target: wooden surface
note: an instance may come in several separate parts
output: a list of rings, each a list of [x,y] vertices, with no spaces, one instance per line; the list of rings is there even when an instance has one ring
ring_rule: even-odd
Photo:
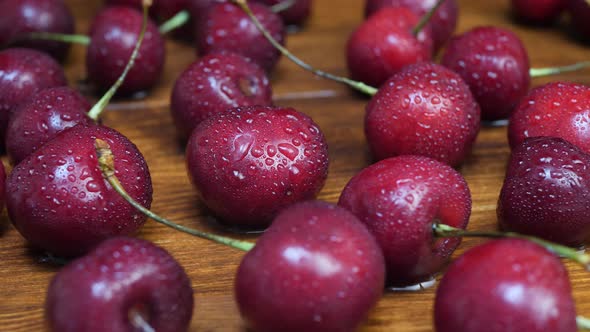
[[[104,119],[104,123],[117,129],[129,137],[145,155],[151,171],[154,188],[153,211],[186,225],[221,232],[208,223],[186,174],[183,150],[177,143],[168,108],[171,86],[182,70],[195,59],[195,51],[190,45],[169,40],[167,46],[167,62],[164,75],[159,85],[144,99],[114,101]],[[335,83],[316,78],[283,59],[272,77],[276,104],[291,106],[312,116],[323,130],[329,143],[331,165],[328,179],[319,199],[336,202],[343,187],[355,173],[371,163],[363,134],[362,121],[366,99]],[[190,331],[243,331],[244,327],[233,299],[233,277],[243,252],[184,235],[149,220],[138,235],[166,248],[184,267],[192,280],[196,303]],[[41,261],[39,254],[31,250],[10,223],[4,211],[0,220],[0,331],[41,331],[46,329],[43,306],[47,284],[58,268]],[[288,37],[288,44],[292,51],[311,63],[330,72],[345,75],[344,46],[349,33],[362,21],[363,0],[316,0],[309,24],[301,31]],[[586,59],[590,53],[588,46],[578,42],[568,35],[565,27],[533,28],[517,25],[510,18],[507,1],[484,0],[480,1],[460,0],[461,11],[458,33],[477,25],[500,25],[514,30],[524,41],[529,52],[532,65],[536,67],[570,63]],[[494,229],[496,224],[496,203],[509,153],[505,127],[482,129],[472,155],[460,170],[469,183],[473,198],[473,209],[469,229]],[[433,288],[419,292],[386,292],[363,326],[362,331],[431,331],[434,292]],[[571,276],[578,313],[590,315],[590,274],[570,263],[566,263]],[[83,87],[85,49],[76,45],[64,65],[71,85]],[[99,1],[69,0],[77,20],[77,31],[85,33],[89,21],[100,5]],[[576,74],[553,78],[570,80],[590,84],[590,70]],[[455,255],[483,241],[479,239],[466,239]],[[550,80],[537,78],[533,84],[538,85]]]

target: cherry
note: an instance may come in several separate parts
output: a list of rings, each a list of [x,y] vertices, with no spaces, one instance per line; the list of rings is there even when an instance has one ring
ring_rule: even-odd
[[[192,133],[188,143],[186,155],[188,170],[194,184],[198,189],[205,204],[223,223],[240,228],[258,228],[268,226],[279,210],[298,201],[313,199],[323,186],[327,176],[328,166],[327,144],[323,135],[311,118],[291,108],[253,106],[233,109],[212,115],[199,124]]]
[[[47,32],[69,34],[74,33],[74,19],[68,7],[64,4],[63,0],[4,0],[0,2],[0,13],[2,13],[2,18],[0,21],[0,45],[11,43],[11,45],[17,45],[23,47],[34,48],[48,53],[60,60],[64,59],[69,49],[69,44],[66,44],[53,41],[30,40],[26,38],[26,34],[32,32]]]
[[[385,159],[364,169],[352,178],[342,192],[338,204],[350,211],[362,221],[376,238],[385,256],[387,272],[387,285],[398,287],[408,286],[427,281],[442,269],[460,242],[459,238],[436,239],[431,226],[439,222],[461,228],[466,228],[471,211],[471,200],[469,188],[461,175],[451,167],[427,157],[409,155]]]
[[[171,18],[179,12],[183,10],[187,9],[189,0],[153,0],[153,4],[150,8],[150,16],[156,20],[161,21],[167,20]],[[105,0],[106,4],[110,6],[127,6],[134,7],[138,9],[142,9],[142,0]]]
[[[179,135],[182,139],[186,140],[194,128],[202,121],[213,114],[226,111],[228,109],[240,106],[252,106],[257,105],[268,106],[272,105],[272,93],[269,81],[264,71],[248,59],[233,53],[218,53],[205,56],[193,63],[180,75],[175,84],[172,92],[170,109]]]
[[[511,3],[513,11],[517,17],[527,22],[538,24],[545,24],[553,22],[562,12],[565,8],[568,0],[512,0]]]
[[[503,229],[529,234],[570,246],[582,246],[590,236],[590,218],[586,210],[590,202],[590,155],[562,139],[551,137],[537,137],[527,139],[513,151],[498,203],[498,219]]]
[[[516,108],[510,120],[508,131],[509,141],[512,148],[519,146],[527,137],[546,136],[555,136],[560,137],[577,146],[585,152],[590,154],[590,142],[588,138],[588,109],[590,109],[590,89],[584,85],[570,82],[553,82],[534,89],[524,98]]]
[[[104,181],[95,156],[94,141],[97,137],[109,142],[119,163],[119,177],[129,190],[132,196],[148,207],[152,199],[152,189],[149,171],[142,155],[130,141],[115,130],[101,126],[87,126],[80,124],[62,132],[31,154],[15,167],[7,179],[7,206],[10,219],[18,231],[34,246],[61,256],[74,256],[86,253],[101,241],[113,236],[133,234],[144,222],[145,218],[126,202]]]
[[[417,25],[420,20],[418,16],[405,7],[389,7],[383,9],[371,16],[354,31],[348,40],[346,49],[347,65],[352,79],[374,86],[380,86],[394,74],[407,65],[432,59],[432,35],[429,27],[423,29],[415,36],[411,30]]]
[[[575,308],[567,272],[558,258],[542,247],[531,242],[519,239],[501,239],[488,242],[469,250],[451,264],[442,279],[436,293],[434,312],[435,328],[437,332],[460,332],[483,331],[489,332],[538,331],[577,332]]]
[[[483,120],[491,121],[508,118],[516,105],[527,92],[530,86],[529,61],[526,51],[521,41],[515,34],[508,30],[496,27],[477,27],[451,40],[440,63],[459,74],[467,83],[481,108]]]
[[[106,89],[114,84],[123,71],[138,39],[142,24],[142,13],[130,7],[114,6],[102,10],[93,21],[90,31],[90,43],[87,50],[86,65],[89,80],[96,84],[100,89]],[[153,22],[149,21],[146,33],[136,62],[126,79],[119,89],[120,94],[129,94],[146,90],[155,85],[161,75],[164,65],[165,49],[164,41],[157,27]]]
[[[201,56],[216,52],[225,51],[233,52],[249,58],[267,71],[271,71],[278,61],[280,54],[265,38],[256,28],[245,13],[238,7],[231,3],[214,3],[207,12],[206,18],[198,24],[196,35],[197,48]],[[285,31],[282,21],[279,16],[263,5],[253,2],[250,7],[256,17],[261,21],[263,26],[270,31],[273,37],[283,43]]]
[[[236,299],[240,312],[248,325],[255,331],[354,331],[366,317],[382,293],[384,278],[384,268],[383,257],[374,239],[364,226],[350,212],[327,203],[313,201],[296,204],[282,211],[252,250],[245,255],[238,269],[235,284]]]
[[[93,121],[85,114],[91,107],[88,101],[77,91],[67,87],[58,87],[42,90],[26,101],[18,106],[15,113],[10,119],[7,129],[6,138],[6,148],[12,162],[16,165],[27,156],[57,135],[58,133],[79,123],[90,125]]]
[[[310,15],[311,11],[312,4],[312,0],[293,0],[295,2],[287,8],[279,12],[279,14],[283,20],[286,25],[302,25]],[[281,4],[292,0],[257,0],[257,1],[262,3],[268,6],[273,6]]]
[[[458,6],[456,0],[445,0],[436,11],[428,25],[432,33],[435,51],[441,48],[449,39],[455,30],[458,19]],[[365,7],[365,15],[368,17],[383,8],[388,7],[406,7],[419,16],[424,16],[437,4],[437,0],[366,0]]]
[[[590,4],[588,4],[586,0],[567,0],[567,5],[566,9],[570,17],[572,24],[576,31],[582,38],[586,39],[590,39]]]
[[[4,139],[9,118],[17,106],[31,96],[41,90],[46,88],[66,85],[67,83],[63,70],[58,63],[49,56],[41,52],[30,49],[12,48],[0,52],[0,139],[1,145],[4,145]]]
[[[6,177],[6,173],[4,165],[1,161],[0,163],[0,212],[4,209],[5,199]]]
[[[121,332],[141,330],[146,331],[187,331],[193,311],[193,292],[190,281],[186,273],[176,260],[165,250],[144,240],[128,238],[114,238],[105,241],[85,256],[71,262],[57,273],[49,286],[46,301],[46,314],[53,331],[104,331]]]
[[[389,79],[374,96],[366,108],[365,132],[369,146],[375,159],[379,160],[398,155],[416,154],[430,157],[453,166],[459,165],[469,153],[479,130],[480,110],[468,87],[459,75],[441,66],[430,63],[419,63],[406,67]]]

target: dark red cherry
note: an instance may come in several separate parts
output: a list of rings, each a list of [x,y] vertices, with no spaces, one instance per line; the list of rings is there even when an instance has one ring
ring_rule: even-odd
[[[393,7],[384,9],[371,16],[352,33],[348,40],[346,50],[347,66],[352,79],[377,87],[381,86],[384,82],[407,65],[430,60],[432,56],[432,36],[430,26],[424,29],[415,37],[412,30],[420,20],[418,16],[405,7]]]
[[[256,105],[267,106],[272,105],[272,93],[269,81],[264,71],[248,59],[234,53],[217,53],[205,56],[196,61],[185,70],[176,81],[172,92],[170,109],[179,135],[182,139],[187,139],[194,128],[205,119],[213,114],[226,111],[239,106],[252,106]]]
[[[512,32],[503,28],[491,27],[477,27],[459,36],[453,38],[446,49],[442,59],[441,64],[458,73],[468,84],[482,111],[482,120],[492,121],[509,118],[516,106],[528,91],[530,86],[529,61],[527,53],[520,39]]]
[[[30,49],[12,48],[0,52],[0,145],[4,145],[4,140],[10,115],[14,112],[17,106],[31,96],[43,89],[51,87],[64,86],[67,82],[63,71],[60,65],[51,57],[39,51]]]
[[[288,8],[280,12],[279,14],[283,20],[286,25],[301,25],[307,20],[310,15],[312,7],[312,0],[294,0],[294,3]],[[256,0],[268,6],[278,5],[288,0]]]
[[[113,238],[105,241],[85,256],[71,262],[57,273],[49,286],[45,305],[47,318],[53,331],[71,332],[80,331],[107,331],[112,332],[149,331],[140,328],[140,322],[152,328],[150,331],[173,332],[187,331],[193,311],[193,292],[190,281],[186,273],[176,260],[165,250],[144,240],[129,238]]]
[[[566,6],[568,0],[512,0],[511,3],[514,14],[520,19],[530,23],[541,24],[551,23],[553,21],[562,13]]]
[[[449,39],[455,30],[457,25],[459,8],[456,0],[445,0],[437,10],[431,19],[428,25],[431,28],[434,42],[434,51],[440,49]],[[381,9],[387,7],[406,7],[412,11],[418,16],[421,17],[428,13],[436,4],[437,0],[366,0],[365,9],[365,14],[367,17]]]
[[[123,71],[131,55],[136,44],[141,30],[143,19],[141,12],[131,7],[113,6],[102,10],[93,21],[90,32],[90,44],[87,51],[86,64],[88,78],[101,89],[105,90],[114,84]],[[165,56],[165,48],[164,41],[157,26],[149,20],[146,32],[135,63],[119,89],[119,94],[129,94],[144,91],[154,86],[160,78],[163,69]]]
[[[566,8],[573,26],[576,32],[584,39],[589,40],[590,38],[590,5],[584,0],[567,0],[567,6]]]
[[[10,119],[7,130],[6,139],[6,147],[8,155],[14,164],[18,164],[22,160],[54,137],[60,132],[79,123],[90,125],[94,122],[85,114],[90,110],[91,106],[87,100],[78,92],[68,87],[50,88],[40,91],[28,100],[18,106],[15,113]]]
[[[0,211],[1,213],[4,208],[5,200],[6,193],[5,195],[6,181],[6,173],[4,165],[1,161],[0,163]]]
[[[242,9],[231,3],[215,3],[208,11],[205,19],[200,22],[196,30],[196,36],[197,48],[201,56],[217,52],[233,52],[249,58],[267,71],[271,71],[279,60],[280,52],[273,47],[259,31]],[[256,3],[251,3],[250,8],[258,19],[277,41],[283,44],[285,31],[281,18],[266,6]]]
[[[74,19],[68,7],[64,4],[63,0],[4,0],[0,2],[0,13],[2,13],[2,19],[0,19],[0,45],[5,45],[10,43],[10,45],[37,49],[50,54],[60,61],[64,59],[70,47],[70,43],[65,43],[52,41],[32,40],[27,39],[26,34],[33,32],[46,32],[68,34],[74,34]]]
[[[199,124],[194,130],[189,140],[186,153],[188,171],[205,204],[223,223],[242,228],[258,228],[268,226],[279,211],[296,202],[313,199],[323,186],[327,176],[328,166],[327,144],[323,135],[317,125],[307,116],[291,108],[253,106],[234,109],[214,114]]]
[[[98,165],[94,144],[97,137],[109,144],[115,156],[116,162],[117,176],[130,195],[144,206],[149,207],[152,199],[152,190],[150,174],[144,159],[133,143],[115,130],[101,126],[87,126],[80,124],[61,133],[26,158],[13,169],[7,180],[6,196],[8,213],[12,222],[19,232],[34,246],[61,256],[74,256],[86,253],[101,241],[114,236],[133,234],[147,218],[125,201],[104,179]]]
[[[438,222],[455,227],[464,229],[467,225],[471,211],[471,200],[469,188],[461,175],[449,166],[429,158],[418,156],[401,156],[383,160],[366,168],[353,177],[343,190],[338,204],[350,211],[362,221],[376,238],[385,256],[388,286],[404,287],[431,280],[445,265],[460,242],[460,238],[452,238],[436,239],[432,229],[433,223]]]
[[[590,130],[589,120],[590,98],[590,88],[584,85],[570,82],[553,82],[534,89],[524,98],[516,108],[510,120],[508,131],[510,146],[516,149],[527,137],[546,136],[560,137],[577,146],[585,152],[590,154],[590,140],[588,139]]]
[[[590,215],[586,212],[590,202],[590,155],[562,139],[553,137],[537,137],[527,139],[519,146],[513,150],[498,203],[498,218],[502,229],[532,235],[571,246],[582,246],[590,237]]]
[[[365,227],[348,211],[324,202],[313,201],[296,204],[282,211],[252,250],[245,255],[238,269],[235,284],[236,300],[241,313],[248,326],[257,332],[276,331],[305,331],[309,332],[324,331],[355,331],[381,296],[384,279],[384,268],[383,257],[375,240]]]
[[[491,241],[471,249],[451,264],[442,279],[436,293],[434,308],[434,318],[436,332],[515,332],[519,331],[540,332],[550,331],[559,332],[577,332],[575,307],[571,292],[571,287],[566,269],[557,257],[539,245],[520,239],[500,239]]]
[[[406,67],[392,77],[384,84],[366,107],[365,132],[369,146],[375,159],[379,160],[398,155],[410,154],[427,156],[453,166],[459,165],[469,153],[479,130],[480,110],[466,84],[459,75],[444,67],[430,63],[420,63]]]

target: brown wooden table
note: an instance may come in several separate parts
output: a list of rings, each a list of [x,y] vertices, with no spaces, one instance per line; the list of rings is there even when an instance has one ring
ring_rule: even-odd
[[[209,224],[186,173],[183,149],[178,145],[169,113],[169,97],[174,80],[196,57],[194,49],[189,45],[169,40],[167,46],[167,64],[161,82],[145,99],[114,101],[103,122],[127,135],[145,155],[151,171],[154,188],[153,211],[186,225],[223,233]],[[312,116],[323,130],[329,143],[331,165],[328,179],[319,199],[336,202],[342,189],[350,178],[371,161],[363,133],[362,122],[366,100],[343,86],[314,77],[283,58],[272,76],[276,104],[291,106]],[[192,280],[196,303],[190,331],[242,331],[244,327],[233,299],[233,280],[242,252],[176,232],[149,220],[137,235],[166,248],[184,267]],[[37,331],[46,329],[43,304],[48,283],[58,268],[41,261],[39,254],[31,250],[11,224],[4,211],[0,220],[0,331]],[[288,37],[288,45],[292,51],[318,67],[337,74],[345,75],[344,46],[349,34],[362,20],[363,0],[315,0],[313,15],[303,30]],[[477,25],[497,25],[513,29],[524,41],[529,52],[532,65],[536,67],[570,63],[587,59],[590,54],[588,46],[578,42],[567,34],[565,24],[550,28],[533,28],[515,24],[509,14],[508,1],[483,0],[479,1],[459,1],[461,7],[459,33]],[[509,152],[505,128],[483,128],[472,155],[460,170],[469,183],[473,197],[473,209],[469,229],[494,229],[496,225],[496,204]],[[434,288],[418,292],[386,292],[363,327],[362,331],[431,331]],[[571,263],[566,263],[571,276],[578,313],[590,315],[590,274]],[[85,48],[76,45],[64,65],[71,85],[80,87],[85,76]],[[93,15],[100,6],[100,1],[68,0],[77,18],[77,31],[85,32]],[[553,78],[570,80],[590,84],[590,69],[584,72]],[[455,255],[483,241],[479,239],[466,239]],[[545,83],[550,79],[536,79],[534,85]]]

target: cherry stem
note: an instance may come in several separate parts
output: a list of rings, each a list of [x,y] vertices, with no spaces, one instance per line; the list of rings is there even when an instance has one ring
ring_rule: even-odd
[[[586,330],[590,330],[590,319],[587,318],[583,316],[577,316],[576,319],[576,321],[578,329]]]
[[[140,331],[143,332],[156,332],[156,331],[145,319],[137,310],[133,309],[129,312],[129,318],[131,322],[132,325]]]
[[[585,68],[590,67],[590,61],[583,61],[569,65],[557,67],[535,68],[531,68],[529,72],[531,77],[533,78],[560,74],[564,73],[577,71]]]
[[[536,237],[510,232],[480,231],[470,231],[435,222],[433,225],[433,230],[436,237],[474,237],[497,238],[516,238],[528,240],[537,244],[558,255],[572,260],[582,265],[586,270],[590,270],[590,255],[584,253],[580,253],[575,249],[548,241]]]
[[[296,0],[284,0],[270,7],[271,11],[272,11],[275,13],[279,13],[284,11],[292,7],[296,2]]]
[[[245,0],[231,0],[236,4],[246,13],[258,29],[270,43],[286,57],[296,64],[304,69],[313,73],[318,76],[345,84],[359,91],[368,95],[373,96],[379,90],[375,88],[360,82],[355,81],[350,79],[334,75],[314,68],[294,55],[273,38],[256,17]]]
[[[117,80],[113,85],[92,108],[87,114],[88,117],[96,122],[118,89],[124,81],[128,73],[133,66],[137,57],[144,38],[148,23],[148,10],[153,0],[143,0],[143,20],[141,30],[136,44],[125,68]]]
[[[43,40],[56,41],[68,43],[75,43],[87,46],[90,44],[90,37],[85,35],[69,34],[54,33],[44,32],[31,32],[26,35],[26,39],[38,39]]]
[[[166,34],[173,30],[174,30],[184,25],[188,22],[190,18],[190,13],[186,10],[182,10],[159,26],[159,30],[161,34]]]
[[[234,239],[204,232],[199,230],[189,228],[181,225],[159,216],[143,206],[132,198],[125,190],[122,186],[115,174],[114,157],[107,142],[96,138],[95,145],[99,166],[103,175],[112,187],[116,191],[128,202],[134,207],[150,218],[158,222],[175,229],[198,237],[206,239],[244,251],[249,251],[254,245],[254,243]]]
[[[434,14],[438,9],[445,1],[446,0],[438,0],[434,7],[433,7],[424,15],[422,17],[418,23],[413,29],[412,32],[414,36],[416,36],[421,32],[431,19]]]

